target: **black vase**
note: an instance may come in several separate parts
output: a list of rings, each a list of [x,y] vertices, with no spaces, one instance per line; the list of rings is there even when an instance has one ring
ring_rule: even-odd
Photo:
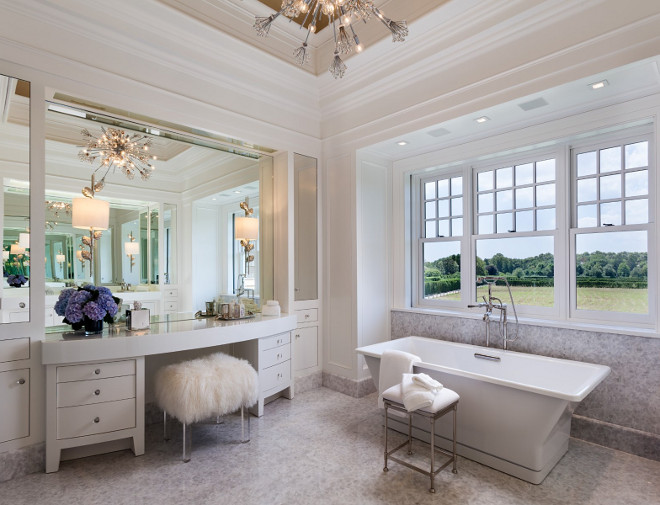
[[[94,320],[89,318],[85,316],[84,319],[84,326],[85,334],[88,335],[98,334],[102,333],[103,329],[103,320]]]

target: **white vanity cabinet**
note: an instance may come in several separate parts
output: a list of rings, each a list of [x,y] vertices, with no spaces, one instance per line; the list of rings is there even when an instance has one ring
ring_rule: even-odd
[[[0,444],[29,436],[30,392],[30,370],[28,361],[30,357],[30,338],[16,338],[12,339],[0,340]]]
[[[290,399],[293,398],[291,350],[291,331],[264,338],[237,343],[234,346],[234,355],[247,360],[259,374],[259,395],[257,405],[251,409],[251,412],[259,417],[263,415],[265,400],[276,395],[284,396]]]
[[[144,454],[144,357],[130,359],[47,366],[47,439],[46,472],[58,471],[60,459],[69,459],[63,456],[62,450],[71,449],[71,458],[102,452],[86,446],[103,443],[120,442],[115,448],[130,447],[136,455]]]
[[[293,331],[294,337],[293,343],[294,357],[294,372],[297,374],[304,374],[315,370],[319,365],[319,343],[318,308],[310,305],[318,303],[315,301],[311,302],[296,302],[297,328]],[[302,306],[307,308],[298,308]]]

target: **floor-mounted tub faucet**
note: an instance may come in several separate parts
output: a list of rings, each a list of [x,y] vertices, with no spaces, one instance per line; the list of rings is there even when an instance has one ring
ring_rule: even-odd
[[[479,277],[476,282],[482,281],[487,283],[488,287],[488,297],[482,296],[484,301],[476,304],[469,304],[468,308],[482,307],[486,309],[482,319],[486,324],[486,347],[490,346],[490,322],[493,310],[496,309],[500,311],[499,324],[499,331],[503,341],[503,349],[506,350],[508,342],[518,339],[518,319],[509,283],[505,277]],[[492,295],[492,286],[499,280],[503,280],[507,286],[516,322],[516,336],[511,339],[508,336],[507,323],[507,304],[502,302],[502,300]]]

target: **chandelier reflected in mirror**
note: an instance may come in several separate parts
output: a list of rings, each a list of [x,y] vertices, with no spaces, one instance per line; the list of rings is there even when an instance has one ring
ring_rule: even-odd
[[[382,11],[377,8],[372,0],[283,0],[279,11],[267,17],[257,17],[253,26],[259,36],[266,37],[274,20],[281,15],[293,19],[299,16],[305,16],[300,26],[307,29],[307,33],[301,46],[294,50],[293,55],[297,63],[302,66],[309,60],[309,53],[308,42],[310,35],[316,31],[317,25],[323,17],[327,17],[328,25],[332,25],[335,45],[334,56],[329,68],[331,74],[335,79],[343,77],[347,68],[340,55],[348,55],[354,51],[358,53],[362,51],[363,47],[354,28],[355,22],[362,21],[366,23],[373,15],[380,20],[391,33],[394,42],[402,42],[408,34],[407,21],[394,21],[386,17]]]
[[[94,172],[94,176],[100,170],[105,172],[95,184],[93,176],[91,187],[84,187],[83,194],[87,197],[93,197],[94,193],[98,192],[104,187],[106,174],[112,169],[118,168],[131,180],[137,171],[143,180],[147,180],[156,168],[152,162],[156,157],[149,154],[149,149],[152,143],[152,139],[145,135],[137,133],[130,134],[121,129],[101,127],[102,134],[97,137],[84,128],[81,132],[86,145],[78,154],[79,160],[91,163],[99,161],[100,165]]]

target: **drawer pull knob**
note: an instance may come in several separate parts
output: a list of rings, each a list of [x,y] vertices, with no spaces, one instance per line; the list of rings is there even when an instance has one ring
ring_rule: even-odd
[[[95,368],[94,374],[99,375],[101,372],[101,370],[97,368],[96,370]]]
[[[94,395],[99,396],[101,392],[100,393],[100,389],[96,389],[94,392]]]
[[[304,315],[305,319],[308,319],[310,316],[310,314],[306,314]]]
[[[95,417],[94,419],[94,423],[98,423],[100,422],[100,418],[99,417]]]
[[[25,308],[26,306],[25,302],[20,302],[19,304],[19,308]]]
[[[300,334],[295,334],[295,338],[300,338]]]
[[[277,359],[281,359],[282,358],[282,354],[277,354]]]
[[[26,380],[23,378],[21,378],[16,381],[16,384],[22,385],[26,383]]]

